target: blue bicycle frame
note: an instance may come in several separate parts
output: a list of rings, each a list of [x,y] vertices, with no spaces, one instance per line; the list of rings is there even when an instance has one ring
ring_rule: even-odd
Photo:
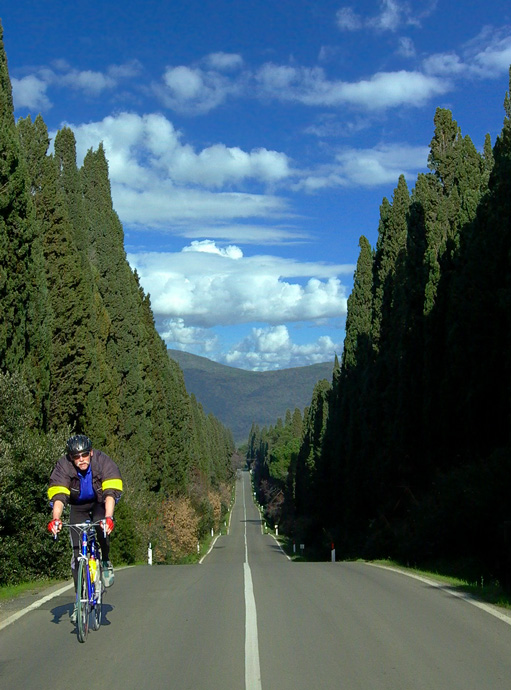
[[[78,569],[76,599],[77,627],[77,634],[80,642],[85,642],[87,637],[90,623],[93,630],[98,630],[101,624],[103,583],[102,582],[101,555],[99,546],[96,541],[96,527],[102,525],[104,530],[104,520],[93,523],[88,519],[85,523],[67,524],[62,525],[73,529],[80,530],[80,541],[81,547],[75,567]]]

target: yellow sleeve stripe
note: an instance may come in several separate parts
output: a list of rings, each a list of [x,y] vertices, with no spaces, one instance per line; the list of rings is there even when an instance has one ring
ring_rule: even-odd
[[[64,486],[52,486],[48,488],[48,498],[51,500],[55,495],[60,494],[64,494],[68,496],[70,496],[70,489]]]
[[[104,480],[102,483],[102,490],[104,491],[108,489],[112,489],[120,491],[123,491],[123,486],[122,479],[118,478],[119,479],[112,479]]]

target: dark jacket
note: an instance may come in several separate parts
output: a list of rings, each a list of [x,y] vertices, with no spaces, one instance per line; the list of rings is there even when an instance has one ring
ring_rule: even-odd
[[[92,481],[97,503],[103,503],[106,496],[113,496],[116,502],[121,496],[123,489],[121,473],[116,463],[107,455],[100,451],[94,450],[91,460]],[[48,497],[51,503],[56,500],[60,500],[65,504],[77,504],[80,492],[80,482],[77,469],[73,462],[65,454],[58,461],[51,475],[48,490]]]

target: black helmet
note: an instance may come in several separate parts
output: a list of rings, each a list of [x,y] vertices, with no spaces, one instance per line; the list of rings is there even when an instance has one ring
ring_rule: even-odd
[[[92,448],[92,442],[87,436],[83,435],[76,435],[69,438],[66,444],[66,448],[67,452],[70,456],[76,455],[82,452],[90,451]]]

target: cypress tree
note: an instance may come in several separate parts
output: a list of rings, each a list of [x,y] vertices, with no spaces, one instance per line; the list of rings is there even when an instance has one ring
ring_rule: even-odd
[[[348,299],[348,311],[346,323],[346,333],[342,358],[342,366],[345,377],[353,369],[361,365],[367,365],[371,344],[371,330],[373,299],[373,251],[367,239],[363,235],[359,241],[360,252],[354,277],[354,284],[353,289]]]
[[[27,384],[35,397],[35,413],[40,423],[45,424],[47,416],[47,400],[49,380],[49,343],[47,294],[43,263],[42,245],[29,192],[27,172],[22,156],[13,113],[12,93],[3,41],[3,31],[0,23],[0,369],[4,372],[22,371]]]
[[[17,125],[24,154],[30,173],[32,193],[43,244],[43,249],[51,312],[51,348],[49,412],[49,425],[54,428],[67,424],[73,429],[91,431],[87,425],[86,410],[87,396],[94,385],[98,369],[95,348],[90,329],[90,302],[87,283],[74,239],[65,199],[58,183],[58,173],[52,157],[46,155],[49,144],[48,131],[42,119],[39,115],[32,124],[31,118],[20,119]]]
[[[103,147],[101,144],[97,152],[88,151],[82,169],[82,180],[89,241],[89,257],[94,269],[98,290],[109,316],[110,321],[105,350],[106,360],[112,372],[113,393],[117,396],[118,406],[110,415],[111,433],[122,441],[129,442],[130,447],[143,466],[148,467],[150,462],[148,452],[151,441],[151,426],[145,391],[144,372],[149,364],[148,355],[143,342],[143,329],[140,319],[140,297],[137,283],[127,261],[123,243],[123,229],[118,217],[113,209],[107,163]]]

